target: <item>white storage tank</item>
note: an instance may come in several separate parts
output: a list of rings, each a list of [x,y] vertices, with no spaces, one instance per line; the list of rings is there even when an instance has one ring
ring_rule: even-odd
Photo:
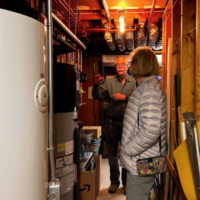
[[[47,37],[46,18],[31,8],[5,0],[0,2],[0,175],[1,179],[0,190],[0,199],[5,200],[47,200],[47,191],[46,186],[48,183],[48,155],[47,151],[48,143],[48,116],[47,65]]]

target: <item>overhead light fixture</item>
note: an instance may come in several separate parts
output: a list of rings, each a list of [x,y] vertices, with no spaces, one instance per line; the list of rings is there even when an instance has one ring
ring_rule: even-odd
[[[111,32],[105,32],[104,38],[106,41],[110,50],[110,51],[114,51],[116,49],[115,45]]]
[[[124,35],[120,32],[115,32],[115,39],[117,43],[118,47],[120,51],[124,51],[125,49],[125,40]]]
[[[134,32],[133,31],[130,31],[126,32],[127,47],[128,50],[132,51],[134,48]]]
[[[121,9],[119,10],[118,11],[119,15],[120,27],[120,32],[123,33],[124,31],[124,25],[125,27],[124,18],[124,14],[125,10]]]
[[[124,16],[122,16],[119,18],[120,24],[120,32],[123,33],[124,31]]]

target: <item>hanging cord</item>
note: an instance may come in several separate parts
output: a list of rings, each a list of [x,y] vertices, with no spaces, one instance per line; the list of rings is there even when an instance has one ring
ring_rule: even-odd
[[[165,21],[165,23],[168,19],[172,11],[178,0],[176,0],[174,4],[173,5],[173,6],[168,15]]]

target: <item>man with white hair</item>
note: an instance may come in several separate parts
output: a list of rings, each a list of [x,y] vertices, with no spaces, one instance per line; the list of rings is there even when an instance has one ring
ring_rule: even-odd
[[[100,85],[101,82],[104,78],[99,75],[99,74],[94,77],[94,86],[92,92],[93,98],[99,100],[103,99],[108,101],[108,105],[106,111],[107,115],[105,125],[105,132],[106,144],[108,152],[108,156],[110,168],[110,178],[111,184],[108,190],[109,193],[115,193],[120,185],[119,177],[120,175],[118,161],[118,145],[121,140],[122,135],[123,119],[127,103],[129,98],[134,90],[136,86],[136,81],[132,77],[127,74],[128,67],[128,58],[121,56],[117,56],[114,62],[116,71],[118,75],[106,81],[104,84]],[[122,183],[124,187],[124,192],[126,195],[126,169],[122,168]]]

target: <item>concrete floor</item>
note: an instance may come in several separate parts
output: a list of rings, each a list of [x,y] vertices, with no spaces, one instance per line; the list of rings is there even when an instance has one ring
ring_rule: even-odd
[[[108,187],[110,186],[110,182],[109,177],[110,177],[109,168],[108,160],[106,159],[102,159],[101,174],[101,185],[98,197],[97,196],[97,200],[126,200],[126,196],[124,195],[122,183],[120,186],[118,190],[115,194],[112,194],[108,193]],[[151,200],[159,200],[159,199],[155,197],[154,191],[152,189],[151,194]]]

